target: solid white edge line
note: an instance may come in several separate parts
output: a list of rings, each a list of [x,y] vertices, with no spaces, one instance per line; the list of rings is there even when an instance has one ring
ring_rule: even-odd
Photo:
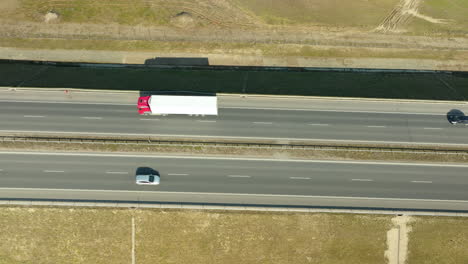
[[[418,115],[439,116],[446,116],[446,114],[441,114],[417,112],[409,113],[411,112],[403,112],[381,111],[375,111],[353,110],[344,110],[322,109],[308,109],[280,108],[269,108],[247,107],[219,107],[222,109],[234,109],[255,110],[273,110],[294,111],[302,111],[323,112],[329,112],[350,113],[367,113],[388,114],[393,114],[414,115]]]
[[[307,180],[312,178],[309,177],[288,177],[291,179],[304,179]]]
[[[425,127],[422,129],[431,130],[441,130],[444,128],[437,128]]]
[[[370,182],[374,180],[370,179],[351,179],[351,181],[357,181]]]
[[[311,138],[297,138],[265,137],[255,137],[235,136],[193,135],[186,135],[164,134],[154,134],[146,133],[148,134],[134,133],[115,133],[95,132],[83,131],[79,132],[73,131],[44,131],[22,130],[0,130],[0,132],[7,133],[39,133],[62,134],[76,134],[80,135],[84,134],[89,135],[113,135],[140,136],[152,136],[175,137],[202,138],[209,138],[232,139],[249,139],[272,140],[277,140],[300,141],[310,140],[311,141],[334,142],[357,143],[380,143],[397,144],[420,145],[434,145],[457,146],[468,146],[468,144],[451,143],[435,142],[419,142],[397,141],[382,141],[374,140],[375,141],[362,140],[331,139]]]
[[[373,128],[386,128],[386,126],[375,126],[371,125],[366,127]]]
[[[52,170],[43,170],[43,172],[50,173],[62,173],[66,171]]]
[[[160,119],[150,119],[140,118],[140,120],[151,121],[160,121]]]
[[[228,177],[232,177],[245,178],[249,178],[252,176],[246,175],[228,175]]]
[[[253,122],[251,123],[258,124],[272,124],[272,122]]]
[[[324,196],[302,195],[294,195],[272,194],[260,194],[238,193],[227,193],[195,192],[178,192],[160,191],[124,190],[104,190],[94,189],[96,190],[88,189],[64,189],[42,188],[7,188],[1,187],[0,190],[30,191],[61,191],[68,192],[72,191],[79,192],[99,192],[122,193],[130,193],[139,194],[143,193],[152,194],[174,194],[197,195],[208,195],[231,196],[243,196],[266,197],[276,197],[307,198],[330,199],[345,199],[368,200],[405,201],[414,201],[437,202],[447,202],[454,203],[452,202],[468,203],[468,200],[448,200],[426,199],[404,198],[397,198],[365,197],[337,196]]]
[[[464,165],[460,164],[441,164],[413,163],[389,162],[380,162],[358,161],[346,161],[324,160],[303,160],[297,159],[297,160],[266,158],[247,158],[227,157],[183,156],[175,156],[141,155],[122,154],[82,153],[51,152],[34,152],[0,151],[0,155],[3,154],[13,155],[11,154],[22,155],[31,155],[66,156],[76,156],[99,157],[117,157],[146,158],[169,159],[191,159],[214,160],[225,160],[248,161],[257,161],[280,162],[312,163],[348,164],[355,164],[378,165],[412,166],[435,167],[455,167],[464,168],[468,167],[468,164]]]
[[[307,125],[316,126],[329,126],[329,124],[309,124]]]
[[[197,120],[197,122],[212,123],[216,122],[216,120]]]

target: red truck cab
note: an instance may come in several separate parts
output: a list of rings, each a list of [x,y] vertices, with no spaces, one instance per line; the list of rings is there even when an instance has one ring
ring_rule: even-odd
[[[144,97],[139,97],[137,105],[138,111],[140,115],[151,114],[151,110],[149,106],[149,102],[148,102],[151,96],[142,96]]]

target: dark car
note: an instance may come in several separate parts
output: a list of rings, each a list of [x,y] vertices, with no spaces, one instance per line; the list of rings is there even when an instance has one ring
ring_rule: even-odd
[[[450,115],[447,117],[449,122],[453,125],[456,125],[460,124],[464,125],[468,125],[468,116],[460,115]]]

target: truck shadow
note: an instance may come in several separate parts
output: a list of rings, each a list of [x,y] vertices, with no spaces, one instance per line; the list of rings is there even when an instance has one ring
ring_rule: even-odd
[[[176,95],[183,96],[214,96],[218,95],[216,93],[206,92],[183,91],[144,91],[140,90],[139,92],[140,96],[162,95],[169,95],[178,96]]]
[[[145,65],[161,65],[172,66],[170,65],[179,66],[209,66],[209,59],[206,57],[156,57],[154,58],[150,58],[145,60]]]

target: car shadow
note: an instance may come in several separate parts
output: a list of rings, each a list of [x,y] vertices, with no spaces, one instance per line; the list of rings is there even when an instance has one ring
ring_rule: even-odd
[[[138,167],[136,170],[135,175],[156,175],[160,176],[160,172],[152,168],[148,167]]]
[[[458,109],[451,109],[447,114],[446,116],[449,123],[451,123],[458,117],[465,117],[465,113]]]

